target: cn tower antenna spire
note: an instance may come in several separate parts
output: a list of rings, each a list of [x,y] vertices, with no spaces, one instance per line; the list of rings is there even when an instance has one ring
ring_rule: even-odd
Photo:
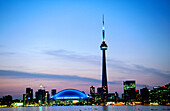
[[[104,13],[103,16],[103,27],[102,32],[103,40],[101,41],[105,42],[105,35],[104,22]]]
[[[103,27],[104,25],[104,13],[103,15]]]

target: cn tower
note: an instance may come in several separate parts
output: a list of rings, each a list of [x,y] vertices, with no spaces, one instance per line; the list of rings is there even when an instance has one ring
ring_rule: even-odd
[[[105,36],[104,21],[104,14],[103,16],[103,22],[102,37],[102,45],[101,43],[100,48],[102,51],[102,90],[103,88],[102,95],[102,99],[104,104],[106,105],[107,101],[108,89],[107,82],[107,78],[106,63],[106,56],[107,44],[105,42]]]

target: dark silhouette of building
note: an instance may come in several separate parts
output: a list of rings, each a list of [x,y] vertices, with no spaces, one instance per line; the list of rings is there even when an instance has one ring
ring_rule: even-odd
[[[0,105],[2,105],[3,99],[4,98],[0,98]]]
[[[125,104],[135,102],[136,100],[136,95],[135,88],[136,90],[135,81],[124,81],[124,98]]]
[[[101,95],[103,90],[102,91],[102,87],[98,87],[97,89],[97,93]]]
[[[45,90],[43,89],[39,89],[38,92],[35,93],[36,97],[36,102],[40,104],[41,105],[45,103]]]
[[[113,93],[108,93],[107,97],[108,97],[107,101],[110,102],[114,102],[115,100],[114,101],[115,97],[115,94]]]
[[[103,23],[102,36],[103,36],[102,43],[100,47],[100,48],[102,51],[102,91],[103,89],[102,94],[102,99],[104,104],[108,103],[107,102],[108,87],[107,82],[107,78],[106,63],[106,53],[105,55],[107,48],[107,44],[105,42],[105,36],[104,21],[104,14],[103,17]]]
[[[141,99],[142,105],[148,105],[149,103],[149,89],[145,87],[146,88],[140,89]]]
[[[117,92],[114,93],[114,99],[116,104],[117,103],[119,99],[118,95],[119,96]]]
[[[7,105],[7,107],[10,107],[12,102],[12,96],[10,95],[6,96],[4,96],[1,103],[3,105]]]
[[[51,92],[51,96],[55,95],[56,93],[56,89],[52,89]]]
[[[50,95],[48,91],[45,91],[45,105],[47,105],[49,103]]]
[[[95,88],[96,87],[92,86],[90,88],[90,97],[91,95],[90,100],[91,104],[94,104],[95,102]]]
[[[29,88],[26,88],[27,101],[30,103],[33,101],[33,89]]]
[[[25,101],[27,101],[26,94],[23,94],[23,105],[25,106],[27,102]]]
[[[36,99],[36,103],[38,103],[40,105],[46,105],[50,102],[49,101],[50,96],[48,91],[45,91],[45,86],[44,88],[41,84],[40,86],[40,90],[39,88],[37,92],[35,92]]]
[[[136,102],[141,102],[141,95],[139,94],[139,90],[135,90],[136,100]]]
[[[31,104],[33,101],[33,89],[29,88],[26,88],[26,94],[23,94],[23,101],[24,105],[29,104]]]
[[[108,93],[108,102],[113,102],[117,103],[119,98],[118,97],[118,93],[116,92],[114,93]]]
[[[95,93],[95,101],[96,105],[99,105],[102,101],[101,94],[102,96],[102,91],[103,91],[102,87],[98,87],[97,89],[97,93]]]

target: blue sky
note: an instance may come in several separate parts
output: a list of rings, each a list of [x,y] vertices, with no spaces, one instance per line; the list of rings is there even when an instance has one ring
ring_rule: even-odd
[[[113,92],[117,91],[121,94],[123,90],[122,83],[123,80],[136,80],[138,89],[145,86],[151,86],[164,85],[169,83],[170,75],[170,30],[170,2],[166,0],[86,0],[17,0],[1,0],[0,3],[0,79],[0,96],[10,94],[17,98],[22,98],[22,93],[24,93],[26,87],[33,87],[35,92],[42,83],[50,92],[51,88],[55,88],[59,91],[65,88],[75,88],[89,93],[89,86],[93,85],[97,87],[101,86],[101,55],[100,46],[102,39],[101,33],[102,29],[102,13],[105,17],[106,44],[108,44],[107,57],[107,64],[109,87],[109,91]],[[67,75],[70,79],[66,79]],[[53,79],[53,77],[58,79]]]

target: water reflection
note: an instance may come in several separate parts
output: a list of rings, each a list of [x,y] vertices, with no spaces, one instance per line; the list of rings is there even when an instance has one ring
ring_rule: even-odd
[[[154,110],[159,111],[170,111],[170,107],[168,106],[154,106],[148,105],[147,107],[147,105],[131,106],[116,106],[112,105],[114,106],[48,106],[32,107],[12,107],[0,108],[0,111],[150,111]]]
[[[103,106],[103,111],[108,111],[108,106]]]
[[[47,109],[48,107],[46,105],[45,111],[49,111]]]
[[[124,111],[127,111],[127,107],[128,106],[124,105]]]
[[[40,106],[39,109],[39,111],[42,111],[42,106]]]

